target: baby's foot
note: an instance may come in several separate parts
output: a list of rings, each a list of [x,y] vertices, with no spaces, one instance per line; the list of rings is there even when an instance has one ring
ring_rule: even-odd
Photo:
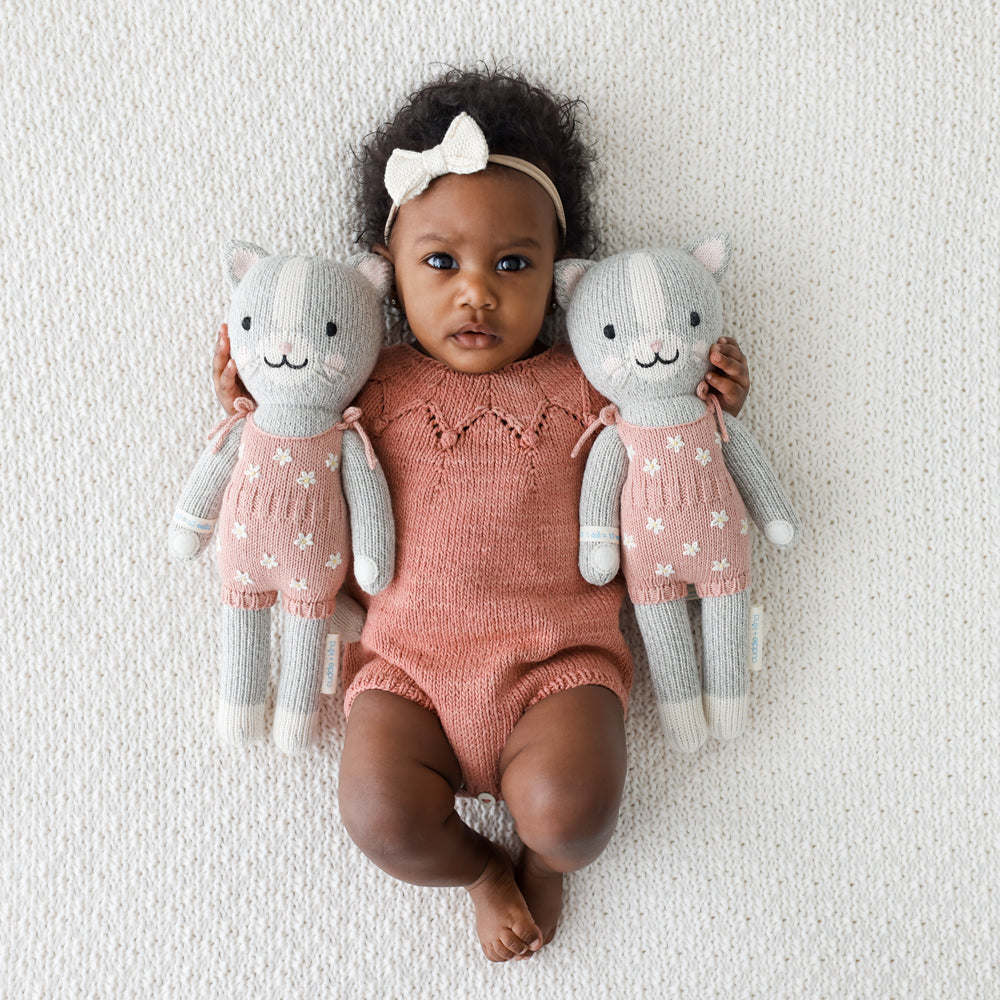
[[[548,944],[553,938],[562,908],[563,875],[550,870],[539,863],[537,858],[526,846],[522,853],[517,866],[516,879],[530,911],[542,933],[543,944]]]
[[[466,887],[475,907],[477,932],[485,955],[490,961],[503,962],[516,957],[530,957],[543,943],[541,930],[535,922],[516,881],[513,865],[508,854],[495,845],[491,845],[490,857],[483,872],[476,882]]]

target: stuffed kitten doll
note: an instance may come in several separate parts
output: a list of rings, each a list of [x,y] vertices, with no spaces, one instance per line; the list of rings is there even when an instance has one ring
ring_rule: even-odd
[[[566,307],[569,337],[580,366],[595,388],[613,402],[590,431],[605,424],[588,457],[581,499],[580,571],[589,582],[602,586],[615,576],[621,563],[646,648],[663,724],[671,747],[692,753],[710,736],[732,740],[743,730],[748,704],[749,519],[779,548],[790,548],[800,536],[799,520],[755,440],[734,417],[724,416],[715,398],[700,399],[695,391],[709,367],[708,351],[722,331],[722,308],[718,283],[732,259],[729,237],[717,234],[679,249],[649,249],[619,254],[600,262],[568,261],[557,263],[556,292]],[[700,598],[704,645],[701,679],[684,601],[691,584]]]
[[[227,317],[233,359],[254,402],[238,400],[238,414],[218,426],[183,490],[167,540],[176,559],[191,560],[204,550],[217,527],[223,608],[222,684],[216,731],[227,744],[243,745],[263,738],[270,641],[270,609],[280,592],[285,616],[281,673],[274,724],[275,741],[284,752],[301,752],[312,742],[329,621],[361,610],[339,592],[352,559],[357,583],[371,595],[386,587],[394,572],[394,523],[385,478],[353,409],[344,409],[367,380],[379,353],[384,329],[380,301],[390,282],[387,264],[375,255],[360,255],[343,264],[319,258],[271,255],[250,243],[232,242],[225,247],[227,274],[235,291]]]

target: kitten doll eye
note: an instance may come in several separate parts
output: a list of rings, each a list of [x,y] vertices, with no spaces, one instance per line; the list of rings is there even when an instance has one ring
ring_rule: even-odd
[[[249,331],[251,326],[251,318],[248,316],[243,318],[241,326],[244,330]]]
[[[610,340],[615,339],[616,333],[613,324],[609,324],[604,327],[603,333],[605,337]]]
[[[326,325],[326,334],[328,337],[332,337],[336,335],[337,331],[337,325],[333,322],[328,322]]]
[[[693,327],[697,327],[700,323],[701,319],[699,314],[693,310],[690,314],[690,325]]]

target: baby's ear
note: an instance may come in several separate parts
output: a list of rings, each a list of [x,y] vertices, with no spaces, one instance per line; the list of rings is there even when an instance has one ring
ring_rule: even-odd
[[[359,271],[374,287],[379,297],[382,298],[388,294],[392,286],[394,275],[391,263],[384,257],[378,254],[370,253],[359,253],[348,258],[345,263]]]
[[[596,262],[591,260],[567,258],[556,261],[554,265],[554,283],[557,302],[565,309],[568,308],[579,282],[587,270],[594,266]]]
[[[231,240],[225,244],[223,252],[225,264],[226,275],[232,287],[238,286],[254,263],[269,256],[268,252],[262,248],[253,244],[241,241]]]
[[[716,281],[720,281],[730,265],[732,257],[732,242],[729,236],[723,233],[715,233],[685,245],[684,250],[690,253],[712,274]]]

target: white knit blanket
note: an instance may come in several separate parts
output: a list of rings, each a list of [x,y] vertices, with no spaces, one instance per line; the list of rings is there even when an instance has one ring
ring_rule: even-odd
[[[0,359],[3,634],[0,657],[0,995],[19,1000],[249,998],[683,998],[967,1000],[997,996],[1000,694],[998,409],[1000,21],[995,0],[588,2],[567,5],[259,0],[6,0],[0,33]],[[802,546],[784,555],[755,540],[755,597],[768,611],[765,669],[753,677],[749,732],[687,758],[666,752],[641,655],[629,722],[630,768],[618,832],[602,858],[569,880],[557,939],[532,961],[492,967],[479,952],[464,891],[405,887],[372,867],[343,832],[336,799],[343,710],[327,698],[319,747],[300,759],[274,749],[224,750],[211,735],[217,659],[217,584],[210,560],[179,567],[166,557],[164,529],[186,474],[219,412],[208,380],[213,338],[227,295],[218,248],[234,236],[280,251],[347,254],[350,148],[439,65],[504,59],[560,91],[585,97],[602,167],[598,201],[607,252],[728,230],[737,250],[723,289],[727,326],[751,359],[754,386],[744,415],[797,504],[806,530]],[[469,820],[513,846],[513,830],[501,807],[464,806]]]

